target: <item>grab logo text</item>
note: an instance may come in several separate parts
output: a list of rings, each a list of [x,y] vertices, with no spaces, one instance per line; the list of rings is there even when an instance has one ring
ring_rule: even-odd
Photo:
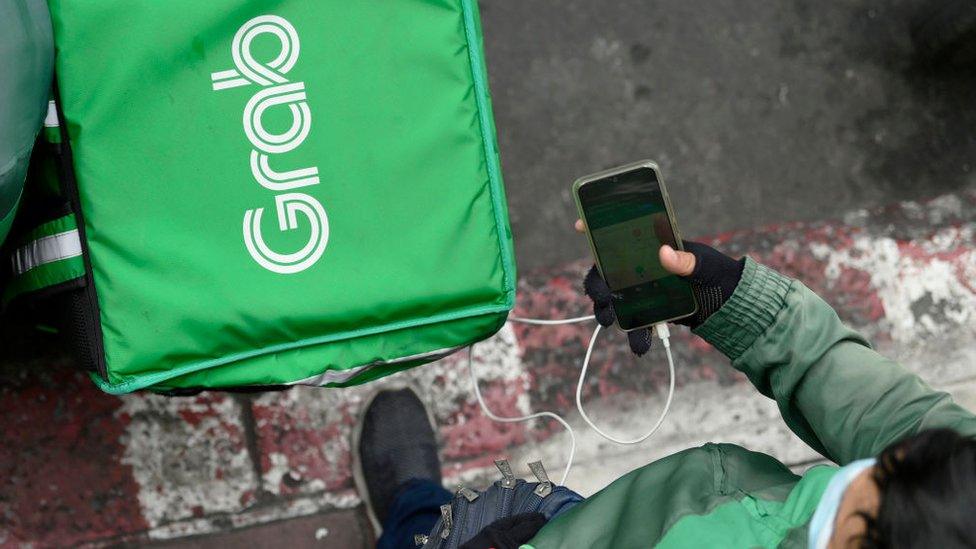
[[[317,199],[303,191],[320,183],[318,167],[314,166],[285,169],[281,166],[287,162],[287,154],[303,144],[311,128],[312,114],[308,106],[304,81],[292,82],[287,76],[299,59],[300,40],[294,27],[281,16],[263,15],[247,21],[237,32],[233,40],[231,53],[235,68],[211,73],[213,91],[255,85],[260,87],[247,102],[243,110],[243,130],[252,146],[249,162],[252,175],[257,183],[273,194],[279,231],[308,231],[307,243],[297,251],[277,252],[269,246],[262,235],[262,219],[265,209],[260,207],[246,210],[243,217],[243,236],[245,245],[252,258],[262,267],[275,273],[290,274],[301,272],[315,264],[324,253],[329,237],[329,226],[325,209]],[[256,60],[251,51],[255,38],[269,34],[281,44],[278,56],[268,62]],[[265,129],[262,116],[270,109],[287,109],[291,116],[290,127],[280,134]]]

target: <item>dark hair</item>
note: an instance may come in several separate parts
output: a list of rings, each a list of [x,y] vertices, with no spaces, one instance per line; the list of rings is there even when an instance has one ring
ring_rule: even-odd
[[[930,429],[902,440],[890,446],[880,454],[873,478],[880,489],[881,501],[876,517],[865,516],[868,527],[861,546],[871,548],[949,548],[976,547],[976,439],[963,436],[951,429]]]

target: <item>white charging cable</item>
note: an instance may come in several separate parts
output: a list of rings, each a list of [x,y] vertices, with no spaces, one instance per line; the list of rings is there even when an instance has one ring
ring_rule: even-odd
[[[472,358],[474,345],[468,348],[468,367],[477,400],[484,414],[494,421],[506,423],[516,423],[544,417],[550,418],[560,423],[567,431],[571,440],[571,446],[569,455],[566,466],[564,470],[560,484],[564,485],[571,469],[573,461],[575,457],[576,445],[576,440],[574,432],[571,426],[560,416],[552,412],[540,412],[518,417],[504,417],[498,416],[491,412],[487,406],[483,398],[474,372]]]
[[[599,323],[594,331],[584,359],[581,373],[577,385],[575,399],[577,409],[587,425],[604,438],[617,444],[628,445],[641,443],[653,435],[661,426],[669,411],[673,398],[675,387],[675,369],[669,341],[670,333],[666,323],[659,323],[654,326],[656,333],[661,340],[666,352],[669,368],[669,388],[665,405],[658,419],[651,429],[643,435],[637,438],[628,440],[620,439],[608,434],[595,425],[586,414],[582,402],[582,392],[587,371],[594,346],[601,329]]]
[[[584,322],[596,319],[594,315],[589,315],[565,319],[548,320],[538,319],[531,319],[511,316],[507,319],[512,322],[534,325],[561,325]]]
[[[576,445],[575,433],[570,425],[560,416],[552,412],[540,412],[518,417],[503,417],[495,415],[487,406],[482,396],[473,367],[473,355],[474,345],[470,345],[468,351],[468,368],[475,394],[480,407],[485,415],[496,422],[511,423],[522,422],[544,417],[550,418],[560,423],[567,431],[571,440],[571,446],[568,460],[561,479],[560,484],[565,485],[575,457]],[[575,318],[552,320],[530,319],[510,316],[508,321],[534,325],[560,325],[584,322],[596,319],[594,315],[575,317]]]
[[[658,323],[654,328],[665,349],[669,366],[669,389],[664,409],[653,427],[641,437],[631,440],[622,440],[606,433],[599,428],[589,419],[583,407],[581,398],[583,385],[597,337],[601,330],[601,325],[597,325],[592,335],[584,358],[576,392],[576,407],[587,425],[604,438],[618,444],[637,444],[648,439],[660,428],[669,411],[673,398],[675,387],[675,368],[670,348],[669,331],[667,323]],[[474,371],[472,358],[474,345],[468,348],[468,369],[477,400],[484,414],[492,420],[507,423],[523,422],[538,418],[547,417],[557,421],[568,431],[571,441],[571,448],[560,484],[564,486],[575,459],[576,439],[572,428],[563,418],[552,412],[540,412],[518,417],[499,417],[489,410],[482,396]],[[596,318],[592,315],[573,318],[552,320],[509,317],[512,322],[534,325],[562,325],[590,321]]]

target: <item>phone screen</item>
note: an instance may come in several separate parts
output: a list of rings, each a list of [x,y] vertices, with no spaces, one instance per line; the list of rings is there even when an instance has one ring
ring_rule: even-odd
[[[693,314],[697,308],[689,282],[667,272],[660,263],[658,252],[663,243],[678,248],[672,225],[656,171],[648,167],[640,168],[584,184],[578,190],[580,206],[604,277],[612,292],[613,305],[620,327],[627,330]]]

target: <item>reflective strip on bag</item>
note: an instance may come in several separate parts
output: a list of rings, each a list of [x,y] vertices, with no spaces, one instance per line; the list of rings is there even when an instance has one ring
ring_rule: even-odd
[[[22,275],[37,267],[66,259],[81,256],[82,250],[78,229],[74,229],[34,240],[14,251],[12,258],[13,271],[15,275]]]
[[[0,297],[0,307],[5,307],[15,298],[43,290],[52,289],[73,281],[76,285],[84,283],[85,267],[76,219],[71,213],[44,223],[8,242],[11,246],[8,264],[12,267],[10,272],[11,276]]]
[[[50,100],[48,104],[47,112],[43,123],[44,129],[42,135],[44,140],[48,143],[53,144],[57,144],[61,143],[60,126],[60,121],[57,110],[57,106],[54,100]]]
[[[48,103],[48,106],[45,118],[43,123],[44,127],[49,128],[56,128],[60,126],[59,122],[59,118],[57,112],[57,108],[54,100],[50,100]]]
[[[285,385],[325,386],[331,384],[339,384],[348,382],[372,368],[379,366],[386,366],[399,364],[416,360],[433,360],[445,357],[467,346],[467,345],[454,347],[416,354],[387,361],[379,361],[340,371],[328,370],[315,376],[287,383]]]

